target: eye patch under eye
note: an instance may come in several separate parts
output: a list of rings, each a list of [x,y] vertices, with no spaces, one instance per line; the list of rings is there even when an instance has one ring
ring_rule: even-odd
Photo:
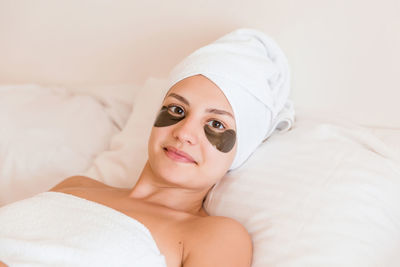
[[[208,125],[204,125],[204,129],[206,136],[210,143],[214,146],[220,151],[224,153],[226,153],[230,151],[234,146],[236,139],[236,133],[235,131],[230,129],[222,132],[216,132]]]
[[[229,152],[233,148],[236,141],[236,132],[230,129],[222,132],[217,132],[213,130],[210,125],[204,125],[205,134],[209,142],[214,146],[220,151],[224,153]],[[160,111],[154,123],[154,127],[164,127],[176,124],[177,123],[185,118],[185,116],[180,117],[174,116],[168,111],[168,107],[163,106]]]
[[[157,127],[164,127],[172,125],[177,123],[186,117],[184,116],[180,117],[174,116],[168,111],[168,107],[164,106],[163,106],[160,111],[154,123],[154,126]]]

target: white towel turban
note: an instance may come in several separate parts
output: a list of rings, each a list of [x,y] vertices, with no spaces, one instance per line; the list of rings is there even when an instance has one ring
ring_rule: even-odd
[[[195,51],[187,57],[173,69],[169,77],[170,87],[181,80],[194,75],[202,74],[216,84],[222,91],[230,103],[236,120],[237,150],[234,160],[230,169],[234,169],[243,164],[259,145],[277,129],[286,130],[291,127],[294,117],[293,105],[288,99],[290,88],[290,73],[286,57],[277,44],[269,37],[257,30],[251,29],[238,29],[218,39],[214,42]]]

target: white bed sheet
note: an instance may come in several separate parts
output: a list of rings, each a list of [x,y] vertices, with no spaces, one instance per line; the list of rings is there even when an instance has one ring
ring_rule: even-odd
[[[400,177],[399,145],[400,135],[399,129],[371,128],[361,127],[343,118],[329,117],[325,114],[311,112],[303,108],[297,108],[295,128],[286,133],[274,135],[261,146],[244,166],[228,174],[213,190],[205,202],[209,214],[233,217],[242,223],[252,236],[254,244],[254,256],[253,267],[276,266],[394,266],[400,265],[400,258],[397,253],[400,248]],[[8,136],[28,132],[27,123],[37,121],[31,125],[36,133],[42,131],[45,138],[34,144],[29,137],[14,143],[5,138],[3,128],[2,164],[10,164],[10,159],[19,161],[10,168],[3,168],[0,189],[3,203],[46,190],[66,176],[81,173],[117,187],[130,187],[135,183],[147,156],[147,138],[163,96],[166,91],[166,80],[151,78],[136,94],[131,114],[129,104],[111,106],[112,99],[108,99],[71,94],[60,89],[45,89],[33,86],[30,91],[42,96],[28,106],[26,102],[7,107],[14,111],[12,120],[8,113],[1,112],[3,125],[12,124],[16,131],[8,132]],[[33,163],[38,167],[34,175],[25,167]],[[5,147],[21,153],[4,154]],[[129,118],[119,133],[115,125],[123,125],[129,113]],[[117,114],[121,114],[119,121],[109,119]],[[52,105],[44,105],[46,97],[51,100]],[[29,116],[23,115],[22,111],[30,111]],[[48,117],[44,116],[42,111],[53,115]],[[59,106],[55,100],[66,103]],[[70,129],[80,129],[71,134]],[[76,135],[68,140],[68,134]],[[64,149],[69,153],[58,153]],[[65,112],[65,116],[56,116]],[[8,105],[0,105],[3,109]],[[64,134],[60,140],[60,132]]]

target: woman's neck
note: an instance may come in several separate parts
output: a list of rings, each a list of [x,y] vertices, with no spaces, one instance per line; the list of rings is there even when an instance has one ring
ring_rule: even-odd
[[[170,184],[162,179],[156,179],[155,175],[152,171],[148,162],[147,162],[137,182],[130,192],[129,197],[142,200],[153,204],[166,207],[170,209],[188,213],[199,216],[205,216],[207,215],[203,208],[203,200],[209,190],[197,190],[185,188]]]

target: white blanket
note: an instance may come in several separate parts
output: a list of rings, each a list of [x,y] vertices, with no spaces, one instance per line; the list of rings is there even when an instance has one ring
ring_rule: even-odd
[[[144,225],[120,212],[100,204],[67,194],[54,192],[46,192],[30,198],[0,208],[0,260],[10,266],[120,266],[165,267],[166,263],[149,231]]]

